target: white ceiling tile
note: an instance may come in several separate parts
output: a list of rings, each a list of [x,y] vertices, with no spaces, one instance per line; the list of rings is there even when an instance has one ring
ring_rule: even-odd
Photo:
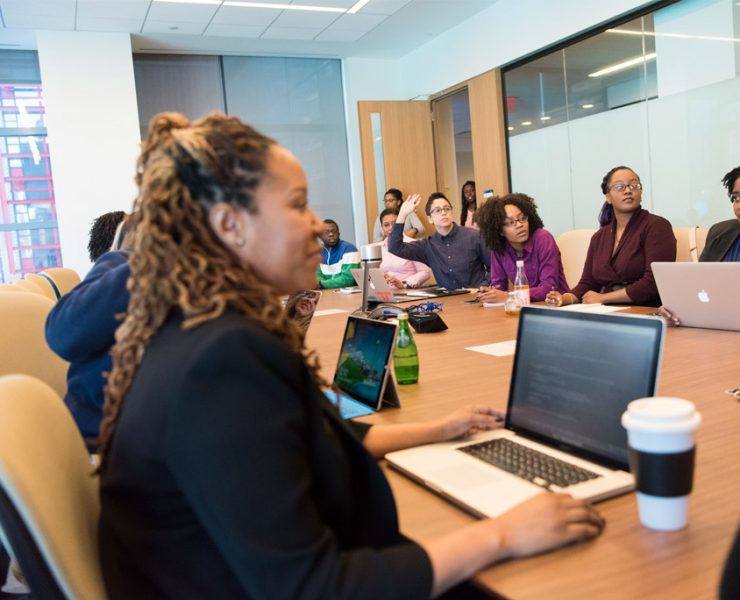
[[[148,19],[147,20],[142,30],[145,33],[158,33],[181,34],[186,34],[201,35],[205,26],[205,24],[182,21],[160,21]]]
[[[291,28],[316,28],[323,29],[330,25],[340,17],[341,13],[314,12],[286,10],[274,21],[273,26]]]
[[[348,9],[351,8],[356,2],[356,0],[291,0],[292,4],[317,6]],[[254,0],[257,1],[264,1],[262,0]]]
[[[4,22],[7,28],[50,30],[74,30],[75,24],[74,15],[62,16],[30,15],[17,14],[8,15],[3,11]]]
[[[215,24],[232,25],[267,26],[271,24],[280,14],[282,10],[274,9],[260,9],[244,8],[228,6],[223,6],[218,10],[212,22]]]
[[[160,22],[171,21],[197,23],[201,23],[205,26],[219,8],[218,5],[175,4],[158,2],[153,2],[147,16],[147,21],[151,20]]]
[[[223,37],[242,38],[255,39],[260,37],[265,30],[265,26],[235,25],[210,23],[212,24],[206,30],[205,35]]]
[[[340,30],[327,29],[314,39],[318,41],[345,42],[354,42],[361,38],[366,32],[362,31]]]
[[[84,31],[113,32],[128,32],[137,33],[141,30],[142,20],[138,19],[106,18],[84,17],[77,16],[77,30]]]
[[[150,4],[150,0],[78,0],[77,7],[77,11],[78,25],[80,18],[110,19],[114,20],[123,19],[136,19],[143,20],[145,17]]]
[[[354,14],[347,14],[343,15],[331,25],[329,29],[334,30],[340,30],[361,31],[366,32],[371,30],[376,27],[388,17],[384,15],[372,15],[358,13]]]
[[[37,15],[50,16],[74,16],[75,12],[75,0],[5,0],[0,4],[5,18],[9,14]]]
[[[261,39],[275,39],[298,40],[313,40],[321,31],[321,29],[314,28],[310,29],[304,28],[290,28],[270,27],[267,31],[262,34]]]
[[[393,14],[411,1],[409,0],[370,0],[370,2],[363,7],[357,14],[378,14],[389,15]]]

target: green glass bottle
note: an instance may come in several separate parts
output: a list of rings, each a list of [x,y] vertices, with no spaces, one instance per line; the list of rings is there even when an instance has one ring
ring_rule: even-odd
[[[418,382],[419,366],[419,360],[417,348],[412,335],[407,313],[403,312],[398,315],[398,330],[394,355],[394,368],[397,384],[411,384]]]

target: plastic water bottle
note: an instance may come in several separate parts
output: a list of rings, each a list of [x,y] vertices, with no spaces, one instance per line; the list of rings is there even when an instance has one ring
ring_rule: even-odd
[[[412,335],[407,313],[403,312],[398,315],[398,330],[394,355],[394,368],[397,384],[411,384],[418,382],[419,364],[419,360],[417,348]]]
[[[524,260],[516,260],[516,274],[513,285],[513,289],[517,292],[520,298],[522,307],[530,304],[530,298],[529,283],[524,268]]]

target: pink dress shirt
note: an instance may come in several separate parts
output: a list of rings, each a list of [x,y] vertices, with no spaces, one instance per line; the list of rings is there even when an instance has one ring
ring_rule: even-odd
[[[386,237],[381,244],[382,259],[380,267],[382,271],[402,281],[405,281],[409,288],[414,288],[419,287],[429,280],[432,274],[431,269],[422,263],[401,258],[391,253],[388,249],[388,240]],[[413,239],[404,236],[404,242],[414,242]]]

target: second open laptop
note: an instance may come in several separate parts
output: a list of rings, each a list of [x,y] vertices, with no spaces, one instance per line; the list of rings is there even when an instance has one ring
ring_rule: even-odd
[[[369,270],[369,276],[371,288],[368,297],[369,301],[388,303],[418,302],[430,299],[470,293],[468,289],[457,289],[449,290],[445,288],[437,287],[432,287],[398,290],[391,287],[385,279],[383,271],[378,268],[373,268]],[[353,269],[352,273],[361,290],[364,283],[363,269]]]
[[[738,310],[738,298],[740,298],[740,263],[734,262],[653,262],[652,268],[662,303],[670,312],[680,319],[682,326],[740,331],[740,310]]]
[[[665,324],[660,319],[609,314],[583,314],[544,308],[524,307],[521,312],[505,424],[505,428],[477,435],[468,440],[426,445],[389,454],[385,457],[393,467],[478,516],[496,516],[544,490],[565,491],[578,498],[596,501],[629,491],[634,488],[634,479],[628,471],[626,434],[620,423],[621,415],[630,401],[655,394],[661,362]],[[493,383],[480,381],[483,388]]]

